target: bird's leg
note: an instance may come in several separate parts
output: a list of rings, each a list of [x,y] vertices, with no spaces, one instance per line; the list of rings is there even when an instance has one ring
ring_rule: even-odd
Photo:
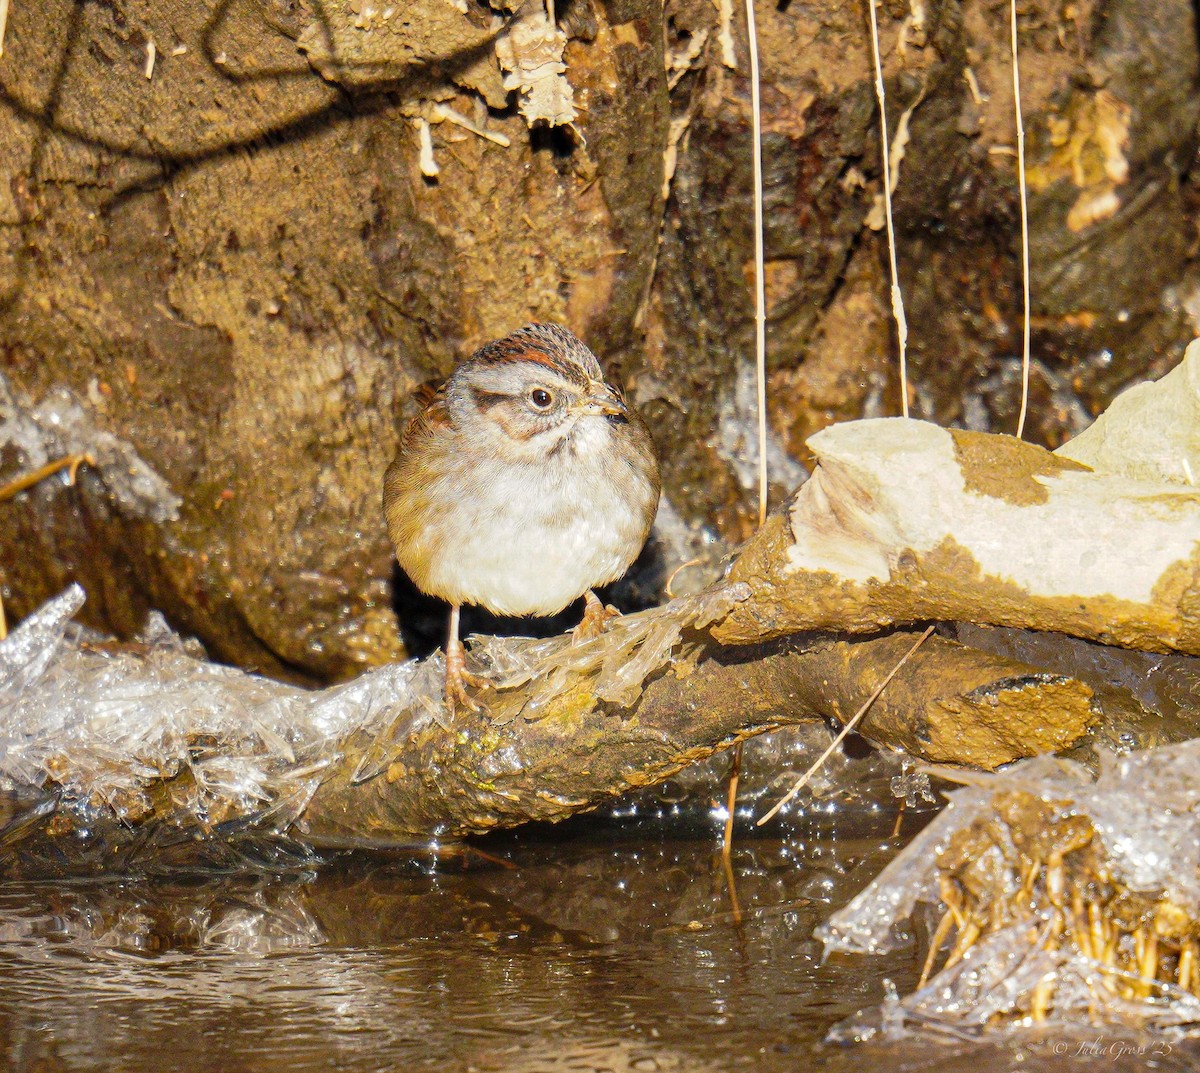
[[[604,606],[592,590],[588,589],[585,594],[585,608],[582,620],[572,631],[572,639],[574,644],[581,644],[599,637],[604,632],[607,622],[611,619],[619,616],[619,612],[614,608]]]
[[[453,718],[457,705],[461,704],[475,713],[480,710],[480,705],[465,691],[468,685],[477,688],[483,687],[487,683],[482,679],[468,672],[465,665],[465,652],[459,636],[459,625],[460,605],[454,603],[451,610],[448,634],[445,650],[446,675],[445,680],[445,701],[449,715]]]

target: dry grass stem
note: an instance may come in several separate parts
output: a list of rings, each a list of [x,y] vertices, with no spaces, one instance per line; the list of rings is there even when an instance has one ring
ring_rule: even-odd
[[[1095,1017],[1115,997],[1152,1006],[1179,996],[1173,987],[1195,995],[1198,924],[1187,907],[1174,901],[1168,892],[1129,890],[1111,871],[1104,847],[1088,819],[1066,809],[1067,802],[1046,800],[1023,790],[996,795],[992,812],[957,832],[939,853],[938,889],[944,912],[932,935],[917,990],[927,987],[933,977],[957,966],[979,942],[1009,933],[1010,939],[1052,956],[1086,959],[1089,971],[1087,1000]],[[1035,1023],[1063,1015],[1079,1003],[1079,996],[1059,991],[1061,976],[1053,970],[1030,982],[1009,1013],[1018,1018],[1024,1010]]]
[[[899,351],[900,384],[902,413],[904,417],[909,417],[906,347],[908,334],[902,294],[899,284],[892,208],[890,150],[886,112],[886,96],[883,79],[879,43],[878,24],[875,5],[876,0],[868,0],[875,79],[876,94],[879,106],[881,129],[881,156],[883,169],[884,205],[891,277],[891,302],[893,315],[896,322]]]
[[[853,730],[894,677],[932,633],[935,627],[930,625],[891,670],[834,739],[818,759],[781,799],[765,814],[756,821],[756,826],[762,826],[767,822],[802,789],[821,768],[835,750]]]
[[[1016,434],[1017,438],[1022,437],[1027,414],[1031,352],[1030,343],[1030,267],[1028,213],[1025,166],[1025,146],[1020,88],[1020,78],[1018,52],[1018,25],[1016,0],[1010,0],[1012,69],[1013,75],[1014,105],[1017,139],[1017,164],[1020,204],[1022,259],[1023,321],[1021,404]]]
[[[418,116],[414,121],[418,133],[419,161],[419,168],[423,176],[430,179],[435,178],[440,174],[440,169],[434,154],[432,137],[429,125],[426,119]]]
[[[981,92],[976,75],[971,67],[967,66],[964,70],[963,75],[974,104],[979,107],[988,101],[989,97]]]
[[[64,469],[68,469],[68,485],[75,485],[78,467],[84,463],[94,467],[95,459],[87,453],[69,455],[51,462],[0,487],[0,502],[7,501],[48,477]]]
[[[460,113],[441,102],[436,102],[432,105],[431,112],[435,120],[448,122],[501,147],[507,148],[511,146],[511,140],[504,134],[489,130],[476,124]]]
[[[735,927],[740,927],[743,921],[743,916],[736,888],[735,874],[733,869],[730,855],[726,851],[722,856],[723,868],[730,898],[731,908],[730,920]]]
[[[664,590],[668,598],[672,600],[676,598],[676,594],[673,590],[673,584],[680,573],[691,567],[702,564],[705,561],[701,558],[697,557],[689,560],[681,564],[675,568],[668,578],[664,586]]]
[[[924,989],[931,975],[938,953],[948,937],[952,928],[955,924],[955,919],[952,910],[948,907],[943,914],[931,939],[928,951],[917,986],[917,990]]]
[[[8,14],[9,4],[9,0],[0,0],[0,57],[3,57],[4,47],[4,40]]]
[[[746,0],[745,6],[747,22],[751,76],[752,127],[754,199],[756,367],[759,488],[759,526],[765,524],[768,504],[766,378],[766,326],[765,259],[760,77],[758,47],[753,0]]]
[[[758,511],[759,527],[766,523],[768,507],[766,362],[765,236],[764,229],[760,75],[758,44],[753,0],[745,0],[751,80],[755,278],[755,337],[759,496]],[[731,846],[742,750],[740,741],[734,748],[733,765],[728,790],[727,813],[723,835],[723,854],[728,857]]]
[[[94,467],[96,463],[94,458],[89,452],[69,455],[53,461],[0,487],[0,503],[9,500],[46,478],[64,469],[68,470],[68,485],[74,486],[78,469],[84,463]],[[2,597],[0,597],[0,640],[4,640],[8,633]],[[0,0],[0,44],[2,44],[2,36],[7,4],[6,0]]]

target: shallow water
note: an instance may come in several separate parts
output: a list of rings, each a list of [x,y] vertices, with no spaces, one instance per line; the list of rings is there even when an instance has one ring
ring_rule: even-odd
[[[885,957],[823,960],[811,929],[864,885],[921,822],[915,817],[899,839],[891,839],[892,815],[863,815],[781,840],[741,837],[734,857],[735,903],[710,830],[663,840],[664,823],[580,823],[485,843],[486,854],[414,863],[356,854],[321,870],[268,879],[212,878],[185,883],[0,886],[0,1052],[5,1070],[508,1070],[521,1071],[730,1070],[1068,1070],[1102,1060],[1106,1069],[1194,1069],[1200,1062],[1200,1046],[1083,1032],[1074,1038],[1042,1034],[1002,1043],[921,1039],[841,1045],[822,1042],[831,1025],[884,997],[884,977],[910,991],[920,970],[916,946]]]

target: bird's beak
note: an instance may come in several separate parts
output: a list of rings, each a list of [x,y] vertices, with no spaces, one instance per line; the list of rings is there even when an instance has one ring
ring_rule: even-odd
[[[587,395],[573,409],[578,413],[585,415],[627,416],[628,410],[626,405],[611,387],[599,381],[590,381]]]

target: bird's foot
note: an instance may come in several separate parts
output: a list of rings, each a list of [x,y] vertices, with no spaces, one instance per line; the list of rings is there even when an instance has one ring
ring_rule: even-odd
[[[613,607],[605,607],[590,588],[585,594],[585,608],[582,620],[572,631],[572,643],[576,645],[582,644],[600,637],[611,619],[620,617],[620,613]]]
[[[485,688],[488,684],[485,679],[466,671],[464,650],[461,644],[450,646],[446,654],[445,702],[448,713],[451,718],[455,715],[456,709],[460,705],[474,712],[480,711],[480,705],[467,691],[468,686],[475,689]]]

